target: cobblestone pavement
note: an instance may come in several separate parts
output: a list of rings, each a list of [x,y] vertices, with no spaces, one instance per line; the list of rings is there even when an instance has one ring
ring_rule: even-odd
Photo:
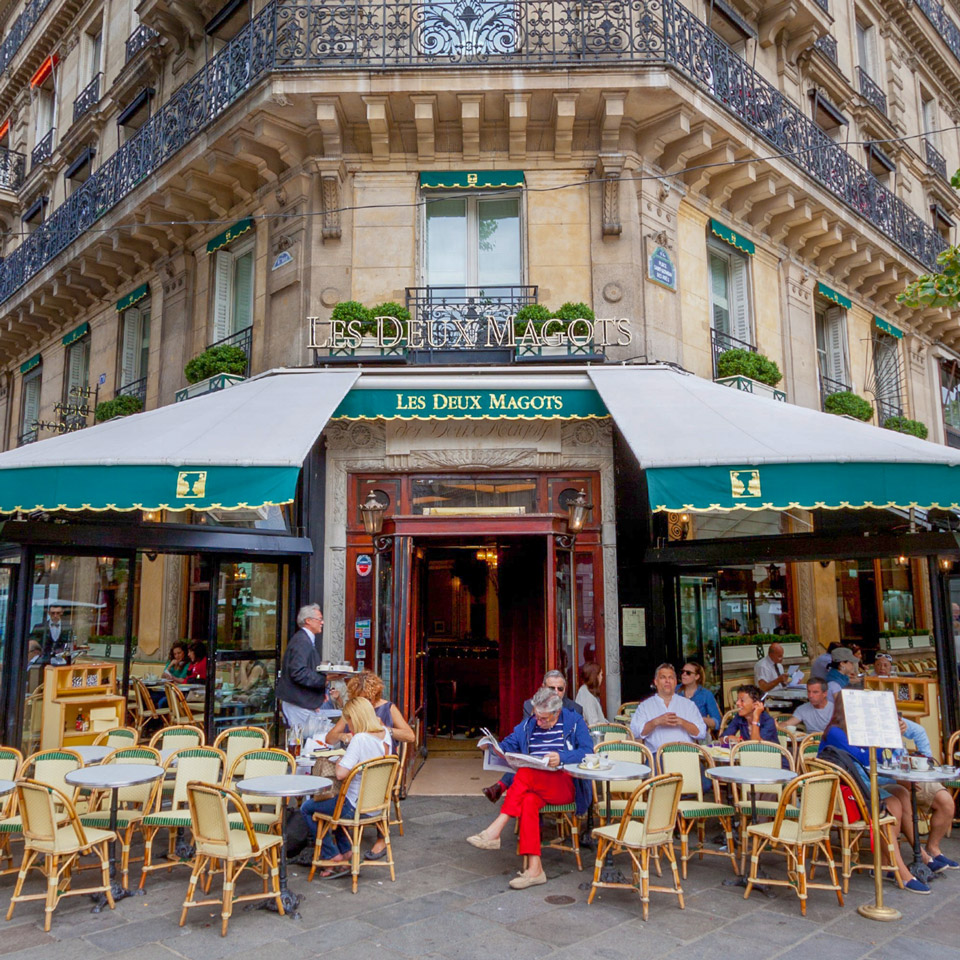
[[[282,918],[264,911],[237,906],[226,938],[220,938],[218,908],[194,908],[182,929],[177,924],[188,877],[184,867],[149,877],[146,896],[121,901],[115,910],[92,916],[87,898],[70,898],[58,906],[49,935],[42,931],[42,901],[19,905],[13,919],[0,927],[0,954],[6,960],[173,960],[181,957],[190,960],[289,960],[333,955],[339,960],[413,958],[542,960],[668,958],[672,960],[776,958],[780,960],[888,960],[960,960],[960,871],[948,871],[934,882],[931,896],[911,895],[885,883],[885,901],[903,911],[902,921],[883,924],[862,919],[854,908],[873,899],[873,882],[865,875],[854,879],[843,909],[831,892],[811,891],[806,919],[794,894],[780,887],[769,900],[755,891],[745,902],[740,889],[721,885],[730,875],[729,861],[715,856],[692,862],[684,886],[687,909],[679,911],[675,897],[653,893],[648,923],[641,919],[639,898],[628,891],[605,891],[588,907],[583,888],[592,861],[588,850],[583,874],[576,871],[571,854],[544,852],[549,884],[515,893],[506,884],[519,866],[509,841],[500,852],[479,851],[463,841],[490,821],[493,808],[484,798],[410,798],[404,805],[406,836],[396,838],[397,882],[391,884],[387,869],[363,871],[356,896],[344,879],[307,883],[305,869],[291,866],[290,887],[304,895],[299,918]],[[944,851],[960,860],[960,839],[945,842]],[[775,877],[783,862],[770,859],[767,871]],[[7,875],[0,884],[9,896],[15,877]]]

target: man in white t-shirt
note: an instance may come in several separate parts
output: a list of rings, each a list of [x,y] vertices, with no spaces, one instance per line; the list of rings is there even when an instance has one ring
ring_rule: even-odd
[[[631,722],[631,732],[636,739],[642,739],[654,753],[665,743],[678,742],[693,742],[706,736],[706,728],[699,710],[692,700],[676,694],[677,676],[674,666],[664,663],[657,668],[654,679],[656,694],[641,702],[634,713]]]
[[[794,725],[803,724],[807,733],[822,732],[826,727],[832,718],[834,707],[833,701],[829,698],[827,681],[819,679],[810,679],[807,684],[808,702],[801,705],[795,709],[792,716],[782,721],[783,725]]]

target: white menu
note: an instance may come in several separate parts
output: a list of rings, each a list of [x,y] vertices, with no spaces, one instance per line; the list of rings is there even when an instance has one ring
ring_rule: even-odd
[[[852,746],[898,749],[904,747],[896,707],[896,702],[892,691],[843,689],[841,693],[846,721],[848,743]]]

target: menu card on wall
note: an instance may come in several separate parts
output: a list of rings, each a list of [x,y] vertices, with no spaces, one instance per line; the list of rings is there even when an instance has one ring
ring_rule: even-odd
[[[903,744],[894,696],[891,691],[857,690],[846,689],[841,691],[846,722],[848,743],[853,746],[899,749]]]

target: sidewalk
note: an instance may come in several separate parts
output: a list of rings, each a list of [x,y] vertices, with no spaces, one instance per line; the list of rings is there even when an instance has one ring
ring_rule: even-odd
[[[642,922],[639,898],[627,891],[603,891],[589,907],[580,884],[590,881],[593,854],[586,850],[583,874],[576,871],[572,855],[546,850],[544,860],[550,883],[517,893],[506,885],[520,865],[507,834],[501,852],[477,851],[463,839],[488,824],[495,808],[482,798],[414,797],[404,802],[405,836],[394,838],[398,881],[391,884],[387,869],[363,871],[356,896],[345,880],[307,882],[304,868],[291,867],[290,888],[304,895],[298,920],[237,906],[226,938],[220,938],[218,908],[191,910],[185,928],[177,927],[188,875],[184,867],[149,877],[147,896],[128,899],[99,915],[91,915],[85,898],[69,898],[56,910],[50,935],[42,932],[42,902],[19,905],[12,921],[0,926],[0,954],[6,960],[174,960],[179,957],[191,960],[304,960],[318,956],[349,960],[441,958],[448,960],[638,960],[725,960],[731,956],[741,960],[858,960],[960,960],[960,871],[948,871],[934,882],[931,896],[905,894],[885,883],[885,901],[904,913],[897,923],[874,923],[858,916],[855,906],[873,900],[873,882],[866,875],[853,879],[844,909],[830,892],[811,890],[807,918],[801,918],[798,898],[783,888],[771,891],[771,900],[756,892],[745,902],[740,889],[720,886],[731,874],[728,861],[717,856],[691,862],[684,888],[687,909],[680,911],[674,896],[651,893],[650,921]],[[945,841],[946,854],[960,860],[960,838]],[[15,877],[0,880],[6,905]],[[769,871],[774,876],[782,863],[770,858]]]

